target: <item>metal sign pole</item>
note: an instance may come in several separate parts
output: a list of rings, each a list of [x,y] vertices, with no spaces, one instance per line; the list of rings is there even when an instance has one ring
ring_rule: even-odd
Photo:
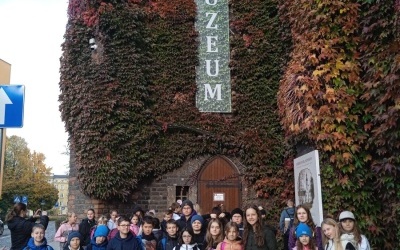
[[[3,178],[3,174],[5,155],[5,151],[6,133],[6,129],[2,128],[0,128],[0,200],[2,195]]]

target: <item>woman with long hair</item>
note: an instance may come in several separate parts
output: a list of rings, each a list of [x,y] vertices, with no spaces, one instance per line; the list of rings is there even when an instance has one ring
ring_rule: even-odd
[[[11,210],[7,213],[5,221],[6,221],[9,229],[11,233],[11,250],[18,250],[22,249],[26,246],[28,242],[31,237],[32,229],[36,225],[36,221],[39,217],[41,223],[46,230],[49,220],[49,218],[44,210],[43,214],[39,208],[30,218],[26,219],[27,212],[27,208],[26,204],[22,203],[16,203]]]
[[[75,213],[71,212],[69,212],[65,221],[62,222],[55,235],[54,240],[60,242],[60,249],[64,249],[64,248],[68,243],[68,235],[74,231],[79,232],[79,226],[77,223],[77,217]]]
[[[315,225],[315,224],[312,217],[310,209],[306,206],[302,205],[298,205],[295,211],[295,215],[293,225],[290,230],[289,237],[289,249],[293,249],[296,245],[296,241],[297,239],[295,234],[295,230],[297,226],[301,223],[307,224],[310,228],[312,232],[312,235],[316,242],[317,246],[319,250],[323,250],[322,243],[322,238],[321,227]]]
[[[245,208],[244,225],[243,240],[243,244],[246,250],[256,250],[260,249],[271,250],[277,250],[277,244],[275,235],[272,230],[265,226],[262,219],[260,211],[256,205],[250,205]]]

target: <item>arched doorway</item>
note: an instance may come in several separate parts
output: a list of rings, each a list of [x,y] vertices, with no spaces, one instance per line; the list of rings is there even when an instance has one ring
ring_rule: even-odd
[[[224,204],[225,209],[229,212],[235,208],[240,207],[241,199],[241,184],[238,169],[221,156],[216,157],[211,159],[203,168],[200,173],[198,181],[198,201],[203,213],[207,213],[211,212],[211,209],[219,204]]]

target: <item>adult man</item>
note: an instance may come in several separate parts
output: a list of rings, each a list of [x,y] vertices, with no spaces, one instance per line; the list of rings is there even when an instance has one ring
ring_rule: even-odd
[[[295,213],[294,202],[290,199],[288,200],[287,201],[287,207],[283,209],[281,213],[279,225],[280,225],[280,229],[284,236],[283,238],[284,240],[284,250],[289,250],[289,244],[288,246],[290,228],[293,224],[294,217]]]

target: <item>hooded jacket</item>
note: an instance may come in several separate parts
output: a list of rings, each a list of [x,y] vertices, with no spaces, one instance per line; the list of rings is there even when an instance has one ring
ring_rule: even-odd
[[[142,250],[141,246],[139,246],[138,240],[133,235],[130,231],[129,232],[126,238],[121,238],[120,233],[117,233],[114,238],[112,238],[109,242],[107,246],[107,250]]]
[[[18,250],[23,249],[26,245],[27,247],[28,242],[31,237],[32,228],[36,223],[36,218],[31,217],[28,219],[19,216],[15,216],[9,221],[8,222],[8,227],[11,232],[11,245],[12,245],[10,250]],[[49,217],[47,215],[43,215],[41,216],[40,217],[40,224],[42,224],[46,229],[49,221]]]
[[[47,241],[46,238],[44,238],[41,245],[40,246],[36,246],[34,242],[34,238],[32,236],[29,240],[27,246],[22,250],[54,250],[51,246],[47,245]]]

